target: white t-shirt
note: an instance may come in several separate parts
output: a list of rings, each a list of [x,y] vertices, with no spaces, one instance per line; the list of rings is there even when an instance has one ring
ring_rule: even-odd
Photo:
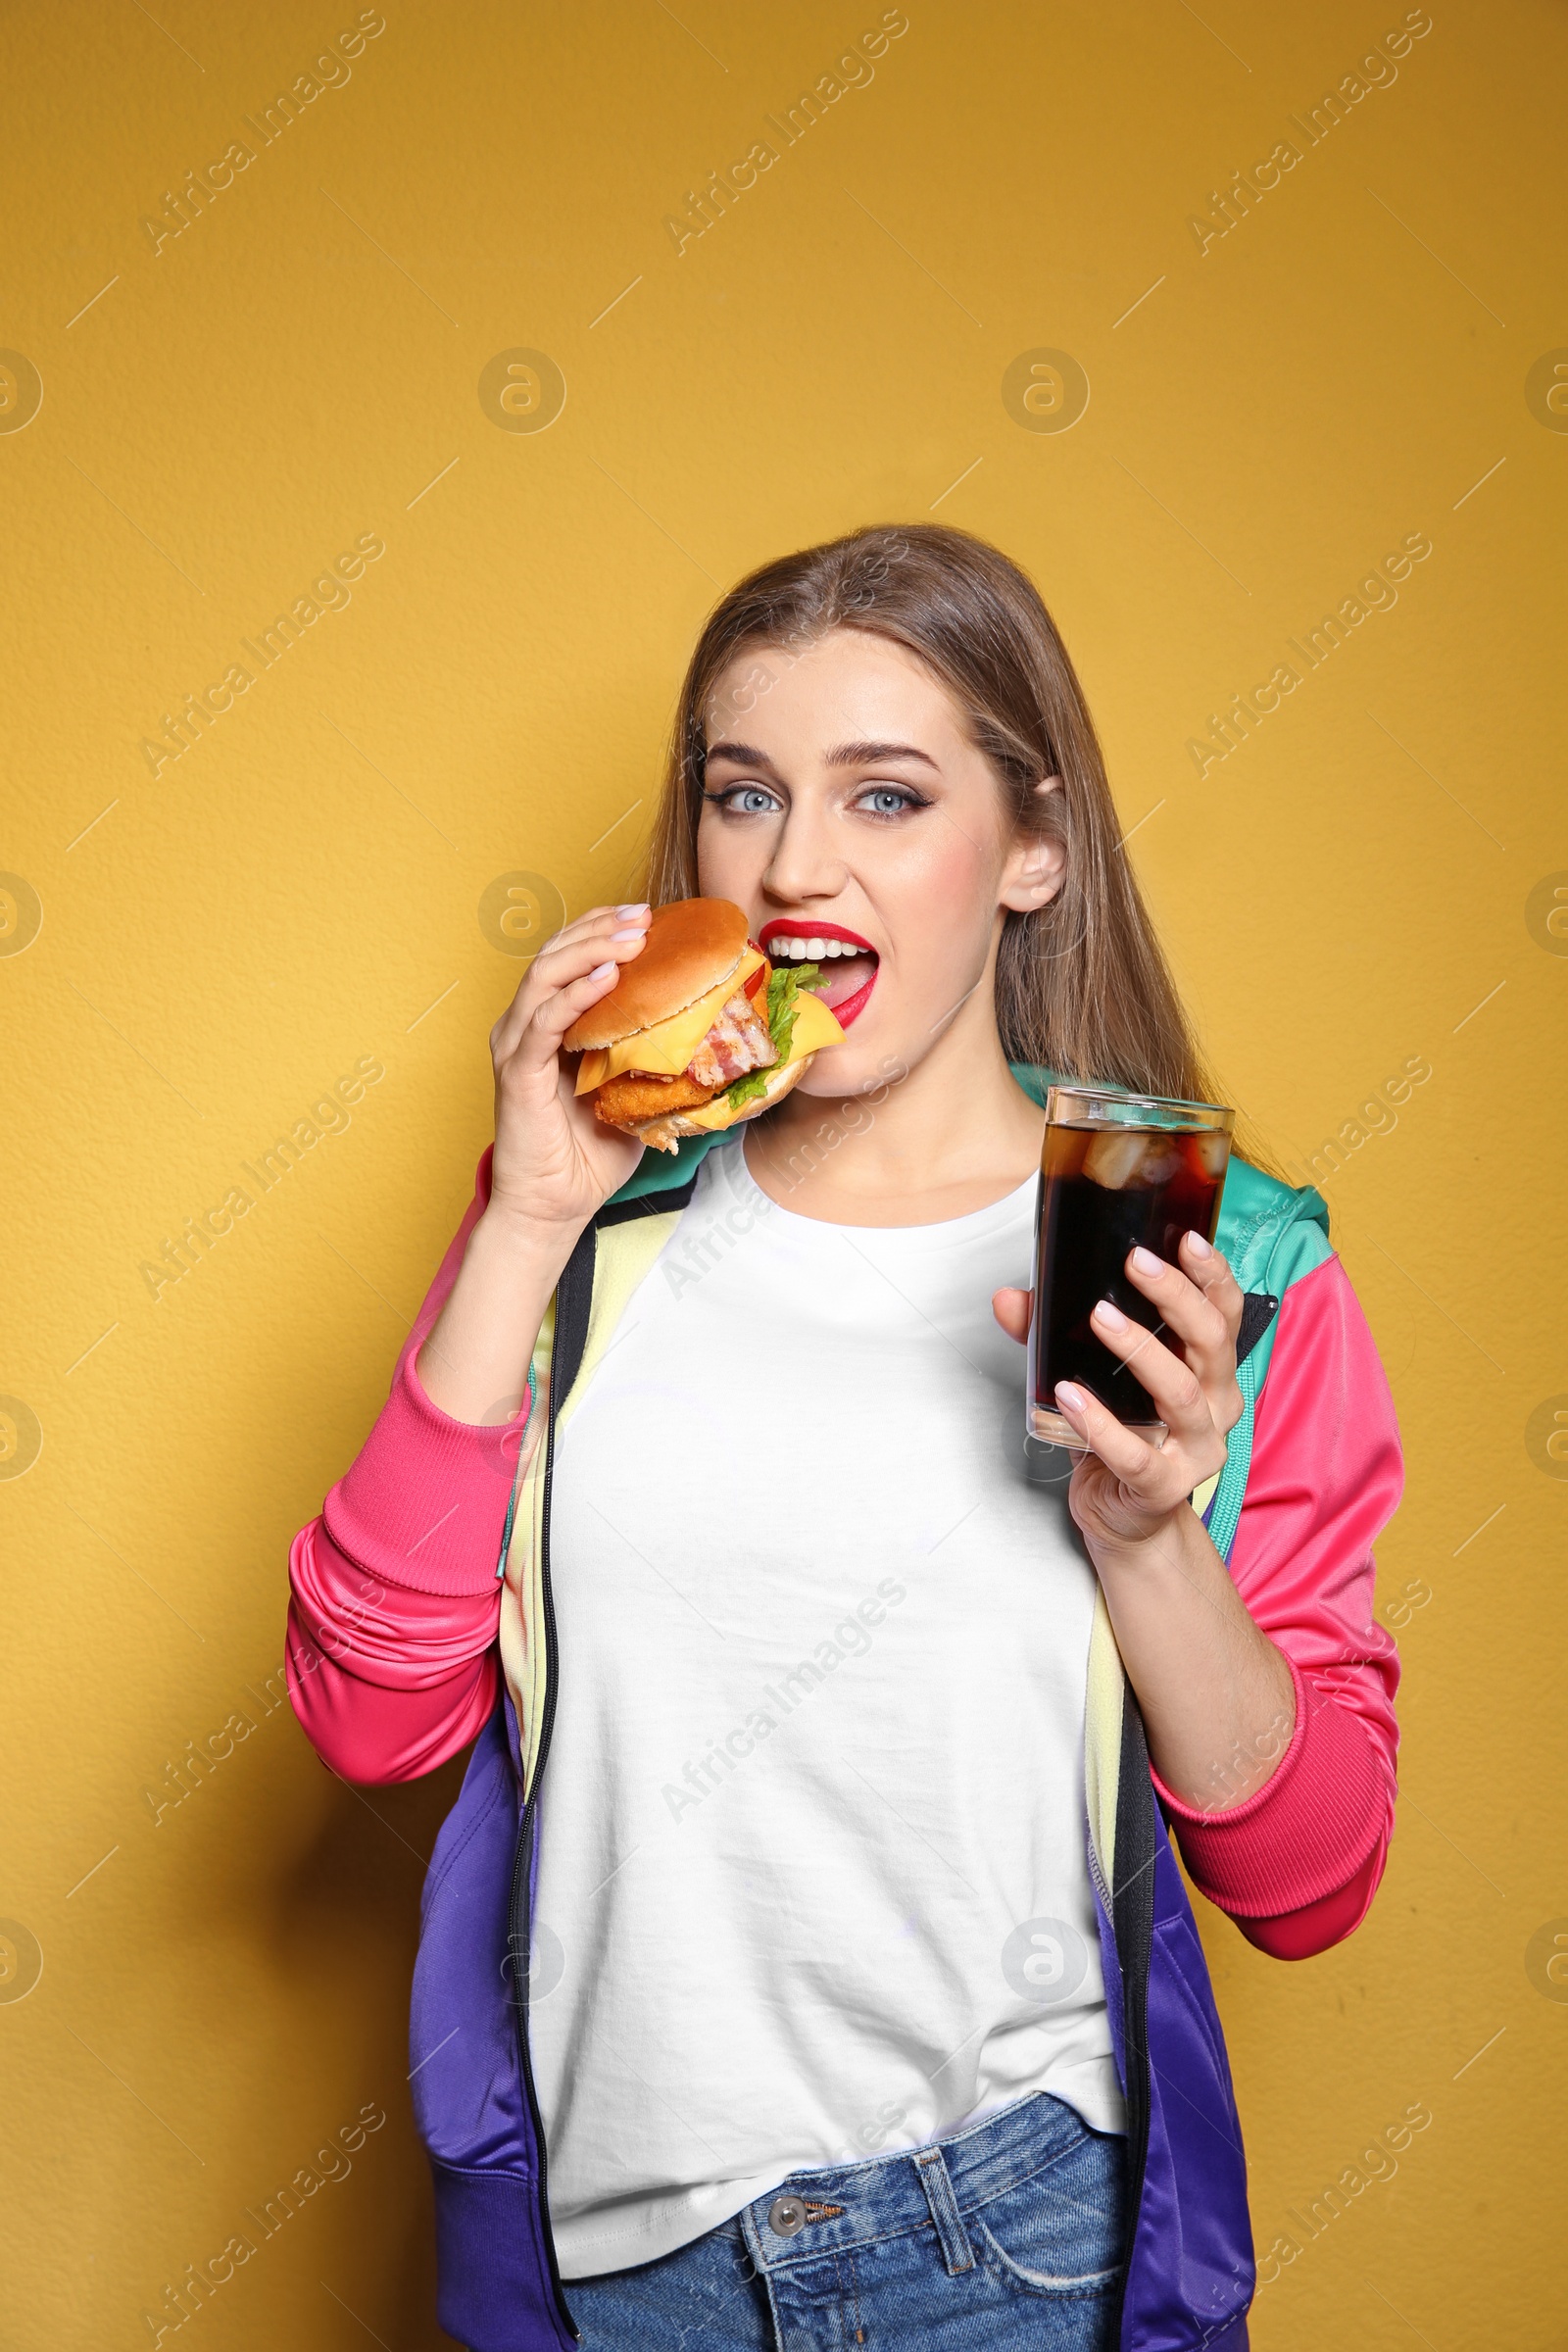
[[[926,2143],[1039,2087],[1067,2100],[1100,2130],[1123,2130],[1085,1851],[1082,1740],[1094,1576],[1064,1510],[1064,1487],[1030,1484],[1025,1461],[1022,1350],[994,1324],[992,1291],[1029,1280],[1034,1182],[973,1215],[917,1228],[840,1228],[774,1205],[749,1176],[739,1136],[703,1159],[693,1198],[558,1442],[550,1540],[561,1663],[551,1757],[543,1788],[531,1998],[532,2062],[546,2126],[555,2239],[567,2279],[654,2260],[711,2229],[798,2169]]]

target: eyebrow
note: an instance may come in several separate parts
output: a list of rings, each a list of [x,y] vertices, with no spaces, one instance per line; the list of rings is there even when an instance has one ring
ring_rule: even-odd
[[[826,764],[835,767],[858,767],[893,759],[917,760],[935,771],[939,765],[928,754],[913,746],[889,742],[859,741],[839,746],[824,754]],[[707,761],[723,758],[737,764],[773,769],[773,763],[766,754],[752,746],[734,741],[721,741],[709,746],[705,755]]]

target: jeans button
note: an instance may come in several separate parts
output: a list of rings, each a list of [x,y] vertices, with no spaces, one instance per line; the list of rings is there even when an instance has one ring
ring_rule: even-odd
[[[792,2236],[804,2227],[807,2216],[804,2204],[798,2197],[782,2195],[774,2200],[769,2209],[767,2218],[771,2231],[783,2237]]]

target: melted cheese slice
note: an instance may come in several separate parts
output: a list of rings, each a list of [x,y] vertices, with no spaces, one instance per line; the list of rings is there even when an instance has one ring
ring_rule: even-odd
[[[845,1033],[829,1006],[817,996],[803,990],[796,998],[796,1014],[790,1046],[782,1066],[788,1066],[808,1054],[845,1041]]]
[[[630,1070],[674,1077],[682,1073],[727,1002],[766,960],[760,952],[749,946],[730,975],[686,1009],[607,1048],[582,1053],[573,1091],[578,1097]]]
[[[802,991],[796,1001],[796,1015],[789,1051],[782,1063],[771,1065],[770,1070],[789,1067],[824,1048],[844,1042],[845,1034],[830,1008],[813,994]],[[732,1123],[734,1114],[721,1092],[711,1104],[679,1114],[696,1129],[720,1128]]]

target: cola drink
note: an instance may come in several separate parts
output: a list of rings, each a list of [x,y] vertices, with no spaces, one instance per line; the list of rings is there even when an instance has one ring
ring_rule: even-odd
[[[1136,1323],[1163,1334],[1159,1313],[1126,1276],[1127,1254],[1139,1246],[1175,1264],[1182,1234],[1191,1231],[1214,1240],[1235,1114],[1222,1106],[1177,1103],[1056,1088],[1049,1100],[1039,1197],[1026,1425],[1033,1437],[1079,1450],[1083,1442],[1055,1405],[1055,1384],[1067,1380],[1086,1388],[1123,1422],[1150,1436],[1164,1435],[1152,1397],[1133,1370],[1102,1344],[1090,1324],[1093,1307],[1107,1298]]]

